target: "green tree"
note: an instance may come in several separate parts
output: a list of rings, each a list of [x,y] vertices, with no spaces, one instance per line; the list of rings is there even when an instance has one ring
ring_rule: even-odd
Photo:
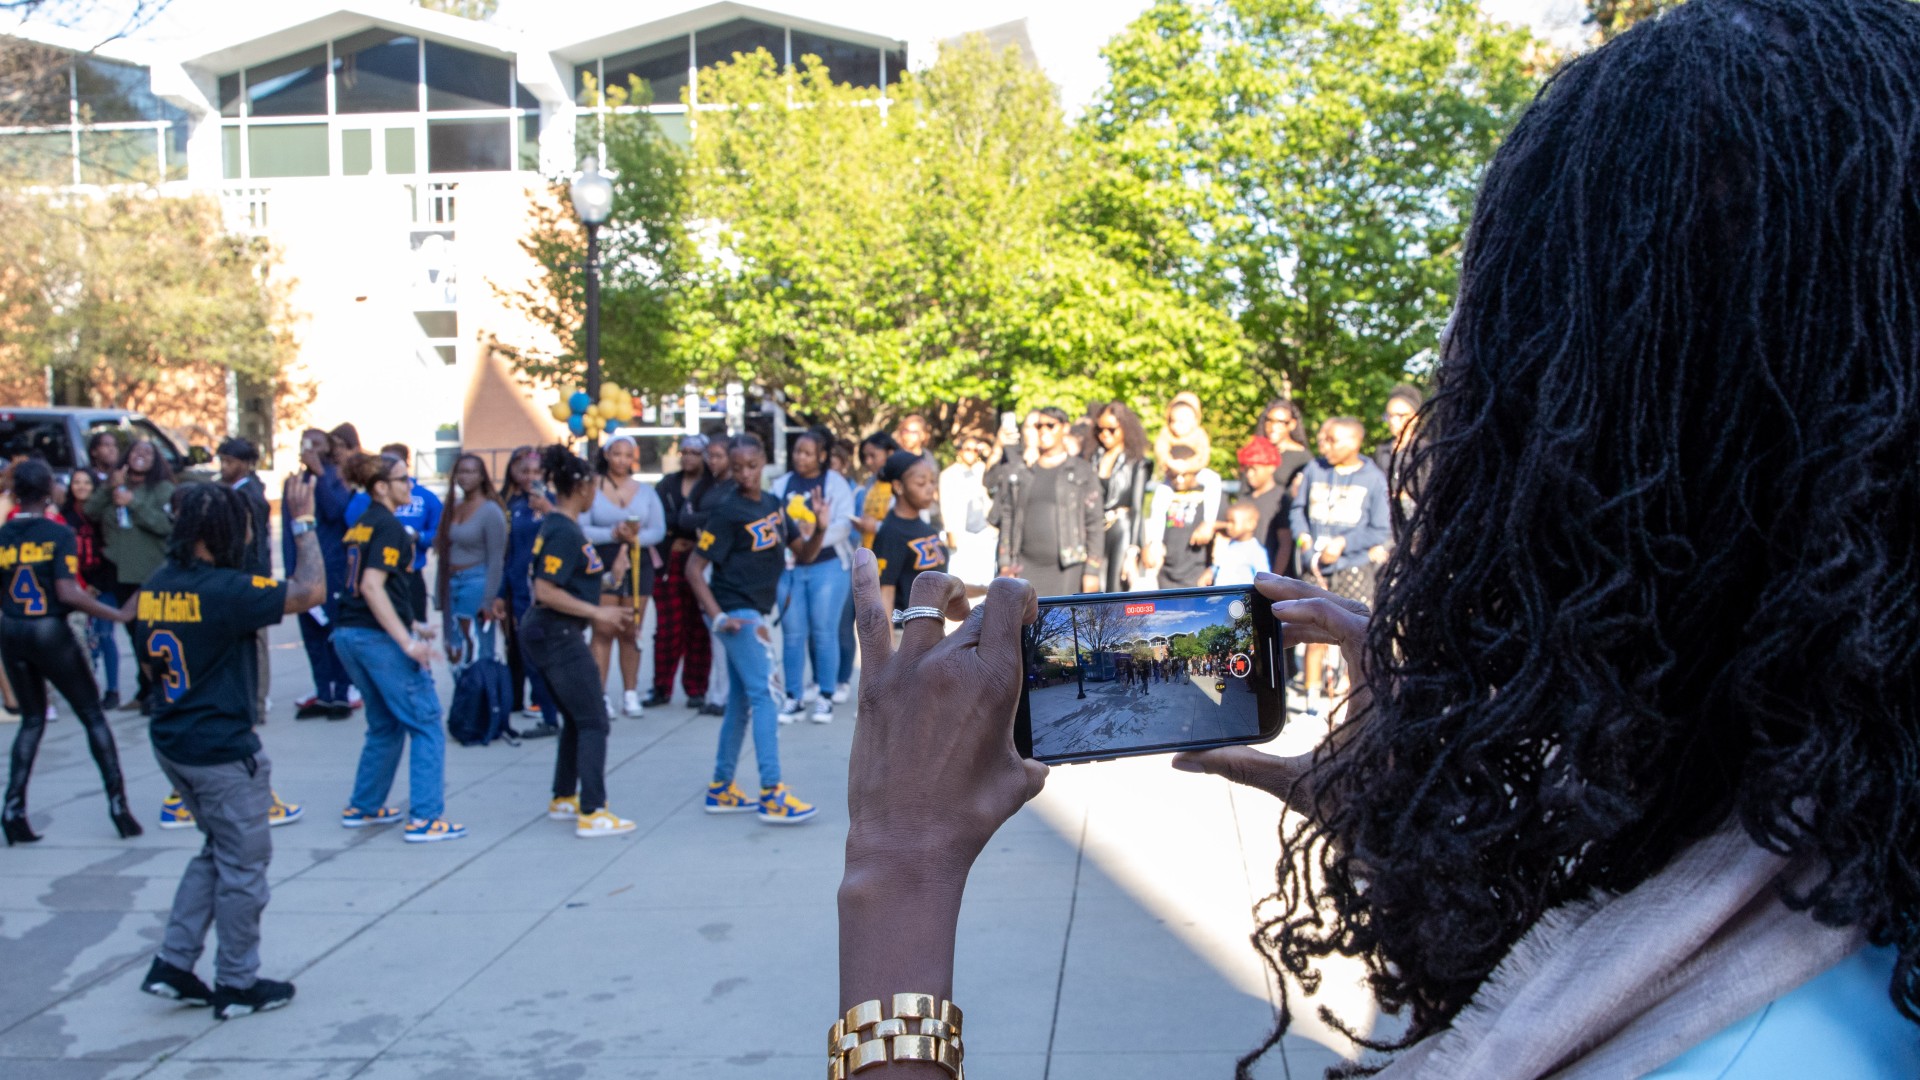
[[[1081,132],[1098,163],[1077,207],[1084,228],[1107,253],[1236,315],[1255,346],[1255,362],[1245,381],[1258,395],[1289,386],[1311,414],[1372,413],[1391,385],[1416,371],[1435,343],[1453,297],[1458,251],[1476,185],[1492,150],[1536,88],[1535,44],[1526,32],[1491,23],[1471,0],[1160,0],[1106,48],[1111,78]]]
[[[264,241],[227,232],[218,206],[211,198],[111,195],[97,199],[57,200],[31,194],[0,194],[0,360],[0,378],[15,386],[43,382],[50,373],[59,399],[69,404],[110,404],[166,414],[224,417],[227,372],[282,397],[289,388],[285,369],[294,352],[289,301],[293,281],[276,273],[277,255]]]
[[[1678,6],[1681,0],[1592,0],[1586,22],[1596,28],[1603,38],[1610,38],[1626,30],[1636,23]]]
[[[1216,308],[1099,249],[1067,212],[1072,194],[1087,178],[1069,128],[1045,76],[976,38],[945,48],[931,69],[902,78],[884,110],[870,89],[836,84],[815,61],[787,71],[762,51],[701,74],[701,97],[729,107],[699,114],[694,146],[694,213],[710,225],[713,256],[703,271],[703,302],[687,334],[704,373],[738,373],[785,392],[801,410],[847,430],[865,430],[912,407],[932,411],[936,426],[952,420],[963,400],[1022,408],[1120,397],[1136,403],[1157,402],[1180,387],[1230,395],[1247,347],[1238,326]]]
[[[417,5],[423,8],[478,21],[490,20],[498,10],[498,0],[416,0]]]
[[[605,380],[639,391],[672,391],[684,385],[690,370],[678,334],[692,257],[688,228],[687,182],[684,157],[648,112],[581,114],[577,148],[580,158],[599,155],[614,184],[612,211],[599,233],[601,355]],[[530,209],[534,224],[521,246],[539,267],[534,279],[524,284],[494,287],[508,304],[551,333],[549,341],[492,341],[492,346],[533,379],[575,388],[585,383],[584,348],[586,235],[570,207],[569,177],[552,177],[546,192]],[[604,98],[613,109],[650,101],[645,84],[635,79],[631,87],[609,87]],[[598,89],[588,85],[588,104],[598,104]]]

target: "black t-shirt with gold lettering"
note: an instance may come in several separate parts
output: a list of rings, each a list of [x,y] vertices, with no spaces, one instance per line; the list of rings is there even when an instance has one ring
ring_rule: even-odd
[[[4,597],[0,599],[0,610],[6,618],[64,617],[70,609],[57,598],[56,584],[59,579],[77,577],[77,543],[72,529],[43,517],[22,515],[0,527],[0,581],[4,581]]]
[[[605,566],[595,547],[588,542],[577,521],[565,513],[553,512],[545,515],[533,548],[531,571],[533,580],[546,580],[587,603],[598,606]]]
[[[884,520],[876,534],[873,547],[880,584],[895,586],[894,609],[899,612],[910,606],[913,583],[921,573],[931,571],[946,572],[948,554],[938,530],[918,517],[904,518],[891,512]]]
[[[337,624],[343,626],[382,629],[361,592],[360,583],[366,569],[376,569],[385,572],[384,591],[403,625],[410,626],[422,618],[410,577],[414,559],[415,539],[391,510],[374,501],[344,536],[347,550],[347,593],[340,603]]]
[[[776,603],[779,578],[785,569],[786,542],[796,535],[783,513],[780,500],[763,490],[752,500],[736,491],[711,511],[697,542],[697,551],[713,565],[710,589],[722,611],[751,610],[767,615]]]
[[[241,760],[259,751],[261,744],[253,732],[258,674],[255,634],[281,620],[288,588],[285,582],[200,562],[186,568],[168,560],[146,582],[139,593],[133,635],[141,660],[154,670],[158,686],[149,734],[156,750],[171,761],[189,765],[215,765]]]

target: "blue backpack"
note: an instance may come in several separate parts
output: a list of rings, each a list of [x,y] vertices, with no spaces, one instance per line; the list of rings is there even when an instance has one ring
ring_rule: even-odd
[[[448,734],[463,746],[484,745],[504,736],[511,744],[519,742],[508,723],[511,709],[511,675],[507,664],[497,659],[486,658],[474,661],[458,676],[447,718]]]

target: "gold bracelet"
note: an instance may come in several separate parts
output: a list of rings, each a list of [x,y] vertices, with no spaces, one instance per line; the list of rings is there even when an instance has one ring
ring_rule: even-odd
[[[844,1080],[874,1066],[903,1061],[923,1061],[937,1064],[957,1080],[964,1080],[961,1010],[951,1002],[923,994],[894,994],[891,1000],[892,1016],[883,1016],[881,1000],[873,999],[855,1006],[833,1024],[829,1033],[829,1080]]]

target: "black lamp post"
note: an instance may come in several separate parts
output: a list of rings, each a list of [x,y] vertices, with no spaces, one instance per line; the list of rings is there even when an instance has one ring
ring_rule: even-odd
[[[610,214],[613,197],[612,180],[599,171],[597,158],[590,156],[583,161],[581,174],[571,183],[570,192],[573,208],[587,235],[585,348],[586,352],[586,392],[595,403],[600,400],[602,380],[600,362],[599,331],[599,259],[597,233]]]

